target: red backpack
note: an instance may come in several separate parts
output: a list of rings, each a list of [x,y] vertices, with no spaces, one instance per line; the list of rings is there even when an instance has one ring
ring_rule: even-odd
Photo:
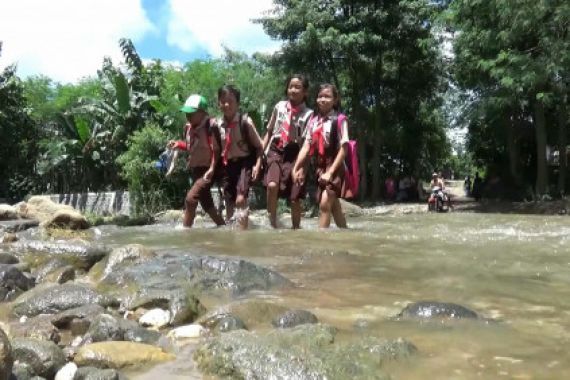
[[[347,150],[344,162],[345,168],[345,187],[342,196],[345,199],[353,199],[358,196],[360,177],[357,141],[355,140],[349,140],[347,146]],[[346,120],[346,115],[340,113],[334,122],[336,122],[337,138],[339,134],[340,136],[342,123]]]

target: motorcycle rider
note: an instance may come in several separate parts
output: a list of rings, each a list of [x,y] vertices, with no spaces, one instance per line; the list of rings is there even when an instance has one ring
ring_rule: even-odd
[[[444,201],[442,202],[446,202],[448,201],[448,197],[445,191],[445,187],[444,183],[443,178],[440,177],[436,171],[432,175],[432,179],[430,183],[430,187],[432,191],[431,195],[430,196],[429,202],[433,202],[435,197],[438,196]]]

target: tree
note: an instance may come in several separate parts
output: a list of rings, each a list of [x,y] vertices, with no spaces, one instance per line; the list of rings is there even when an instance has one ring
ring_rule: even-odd
[[[0,74],[0,141],[0,159],[0,197],[5,197],[11,199],[20,199],[34,189],[35,185],[34,178],[34,165],[37,153],[37,127],[29,116],[22,83],[16,75],[16,65],[9,65]]]
[[[457,0],[450,5],[451,24],[459,31],[455,44],[456,59],[454,65],[455,78],[462,87],[474,92],[483,109],[494,109],[500,116],[495,125],[506,130],[511,172],[515,176],[519,155],[514,140],[519,133],[518,129],[529,121],[534,129],[535,159],[535,193],[540,196],[548,192],[548,174],[546,156],[546,147],[549,141],[549,125],[552,121],[548,115],[552,113],[565,113],[568,71],[570,64],[570,43],[568,39],[568,17],[570,10],[568,2],[560,0],[523,1],[505,0],[475,1]],[[566,122],[560,122],[559,149],[565,150]]]

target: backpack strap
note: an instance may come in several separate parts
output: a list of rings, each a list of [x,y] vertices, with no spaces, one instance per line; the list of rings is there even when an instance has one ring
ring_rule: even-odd
[[[262,148],[256,148],[254,144],[252,144],[249,129],[249,122],[248,124],[249,115],[246,113],[240,113],[239,123],[241,136],[246,143],[251,154],[255,152],[256,156],[260,156],[263,155]]]
[[[213,144],[211,139],[212,135],[216,141],[217,144],[220,151],[223,149],[221,141],[221,135],[217,121],[213,118],[208,118],[206,125],[206,128],[209,140],[210,149],[212,154],[214,153]]]

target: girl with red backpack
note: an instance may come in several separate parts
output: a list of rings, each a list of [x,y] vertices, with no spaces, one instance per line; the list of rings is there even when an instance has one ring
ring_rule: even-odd
[[[292,229],[300,228],[301,212],[301,199],[305,198],[306,190],[304,183],[295,183],[292,178],[292,170],[303,142],[307,123],[313,112],[306,106],[306,102],[309,86],[309,80],[302,74],[295,74],[290,76],[286,82],[286,88],[285,92],[287,99],[276,104],[267,127],[267,132],[263,140],[267,160],[264,181],[267,197],[267,208],[271,226],[277,228],[277,212],[278,198],[284,198],[290,201],[291,209]]]
[[[321,84],[316,100],[317,112],[309,121],[307,128],[305,141],[293,168],[293,178],[295,183],[302,185],[305,181],[304,166],[308,156],[316,156],[316,178],[318,179],[317,200],[320,209],[319,228],[329,228],[332,215],[338,228],[347,228],[346,220],[339,200],[343,194],[345,183],[345,167],[344,163],[349,144],[348,125],[346,117],[339,113],[340,103],[340,97],[336,86],[329,84]]]

